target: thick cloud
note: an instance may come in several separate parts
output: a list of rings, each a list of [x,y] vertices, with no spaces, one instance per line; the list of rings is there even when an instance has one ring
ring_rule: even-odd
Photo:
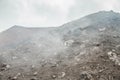
[[[13,0],[0,0],[0,31],[4,30],[14,25],[20,25],[30,27],[44,27],[49,26],[47,27],[62,25],[62,24],[75,19],[79,18],[88,14],[96,12],[102,10],[109,10],[120,11],[120,1],[118,0]]]

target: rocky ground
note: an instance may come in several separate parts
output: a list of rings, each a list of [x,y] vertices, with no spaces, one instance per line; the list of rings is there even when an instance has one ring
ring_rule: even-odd
[[[62,54],[55,55],[54,58],[50,59],[43,59],[43,63],[42,61],[37,67],[33,65],[26,65],[17,67],[13,67],[8,63],[2,63],[1,61],[0,68],[0,80],[120,80],[120,41],[120,37],[118,33],[109,31],[106,34],[106,31],[97,36],[97,37],[92,38],[85,41],[80,41],[79,38],[75,39],[73,40],[75,41],[70,40],[65,43],[65,45],[69,46],[64,53],[64,55]],[[26,66],[29,69],[27,70],[26,71]],[[54,64],[53,62],[54,60]]]

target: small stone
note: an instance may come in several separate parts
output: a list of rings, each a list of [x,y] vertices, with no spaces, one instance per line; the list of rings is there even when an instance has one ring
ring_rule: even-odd
[[[15,56],[12,57],[13,60],[18,58]]]
[[[12,80],[17,80],[17,77],[16,76],[11,79]]]
[[[100,33],[101,32],[106,30],[105,26],[104,28],[99,28]]]
[[[67,74],[64,72],[63,72],[62,73],[61,77],[63,77]]]
[[[6,68],[10,68],[10,65],[6,65]]]
[[[4,64],[1,65],[1,67],[0,71],[2,71],[6,70],[10,68],[10,65],[8,65],[4,63]]]
[[[38,73],[39,72],[34,72],[33,74],[35,77]]]
[[[35,65],[32,65],[31,68],[34,69],[35,67]]]
[[[93,76],[92,78],[91,74],[89,74],[89,73],[85,71],[86,72],[82,72],[82,74],[80,76],[80,80],[93,80]]]
[[[17,73],[16,77],[17,75],[17,77],[21,75],[21,73]]]
[[[52,78],[55,79],[56,77],[56,75],[52,75]]]
[[[115,49],[112,49],[112,51],[115,51]]]
[[[65,41],[64,45],[67,46],[69,46],[73,44],[74,42],[74,40],[67,40],[69,41]]]
[[[80,61],[80,57],[79,59],[77,55],[75,58],[76,61]]]

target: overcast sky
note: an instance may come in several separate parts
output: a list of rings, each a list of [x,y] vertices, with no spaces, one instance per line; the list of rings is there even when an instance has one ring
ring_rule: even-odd
[[[119,12],[120,10],[120,0],[0,0],[0,31],[2,31],[9,28],[14,25],[19,25],[29,27],[47,27],[58,26],[70,21],[73,20],[80,18],[88,14],[103,10],[113,10],[117,12]]]

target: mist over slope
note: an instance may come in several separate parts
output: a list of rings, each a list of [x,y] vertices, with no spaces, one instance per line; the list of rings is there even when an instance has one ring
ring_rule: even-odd
[[[1,78],[2,80],[6,80],[8,79],[8,75],[10,76],[9,80],[63,80],[107,80],[109,76],[109,80],[120,80],[119,76],[120,68],[119,70],[120,62],[120,52],[119,54],[120,48],[120,13],[116,13],[112,11],[100,11],[100,12],[92,14],[89,15],[77,20],[70,22],[58,27],[54,28],[53,27],[49,28],[29,28],[18,26],[14,26],[0,34],[0,56],[1,72],[4,71],[2,76]],[[20,73],[18,77],[14,79],[13,79],[16,73]],[[37,72],[35,75],[31,72]],[[34,76],[35,78],[33,79]]]

